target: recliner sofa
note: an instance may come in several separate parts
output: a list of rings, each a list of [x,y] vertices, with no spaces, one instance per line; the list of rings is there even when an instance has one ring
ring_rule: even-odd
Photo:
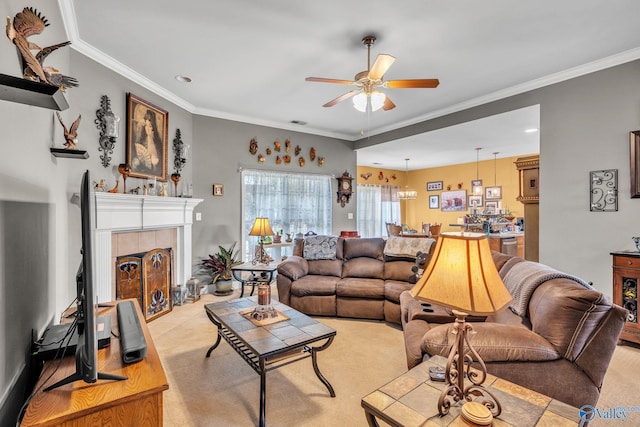
[[[485,362],[489,373],[577,407],[596,404],[598,399],[604,376],[616,346],[627,315],[626,310],[614,304],[600,292],[561,273],[547,274],[549,267],[493,251],[492,255],[502,279],[522,286],[539,272],[541,278],[550,278],[537,284],[519,312],[514,302],[483,322],[473,323],[474,334],[468,338]],[[446,319],[437,319],[424,310],[424,305],[408,292],[401,294],[401,312],[407,359],[408,369],[435,355],[448,356],[454,338],[451,333],[452,323],[435,323]]]
[[[292,257],[288,258],[278,265],[277,285],[279,301],[307,314],[382,320],[400,324],[400,294],[414,286],[407,281],[413,273],[412,268],[415,264],[415,253],[421,248],[423,253],[433,250],[435,239],[389,237],[388,239],[378,238],[334,238],[330,246],[335,245],[335,253],[331,259],[313,259],[309,256],[305,257],[305,239],[296,239]]]

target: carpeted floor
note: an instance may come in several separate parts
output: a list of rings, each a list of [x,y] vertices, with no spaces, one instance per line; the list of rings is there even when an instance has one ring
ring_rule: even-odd
[[[368,426],[360,402],[361,398],[406,371],[406,364],[402,333],[399,327],[382,322],[318,317],[320,321],[337,330],[337,337],[328,349],[318,354],[319,368],[335,389],[337,397],[331,398],[323,384],[315,377],[310,358],[286,365],[267,373],[267,423],[269,427],[304,426]],[[207,293],[196,303],[175,307],[172,312],[152,321],[148,325],[161,358],[170,387],[164,394],[164,425],[169,427],[244,426],[257,425],[259,409],[259,376],[223,341],[207,360],[205,353],[215,340],[216,328],[207,318],[204,309],[204,304],[220,301],[219,297]],[[640,363],[640,349],[628,346],[618,346],[607,374],[598,408],[640,406],[636,393],[640,379],[637,367]],[[626,425],[640,425],[640,413],[629,414]],[[595,420],[589,425],[593,427],[611,425],[612,420]]]

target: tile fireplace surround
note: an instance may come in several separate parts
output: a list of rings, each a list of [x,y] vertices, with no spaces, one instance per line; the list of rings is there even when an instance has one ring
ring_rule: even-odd
[[[148,231],[170,229],[176,229],[176,246],[174,256],[175,277],[178,283],[185,283],[189,278],[191,274],[190,268],[192,263],[192,234],[193,210],[203,199],[131,195],[127,194],[95,193],[96,207],[96,224],[94,238],[94,250],[96,290],[100,302],[112,301],[116,299],[114,283],[114,264],[112,260],[112,235],[119,233],[128,233],[138,231]]]

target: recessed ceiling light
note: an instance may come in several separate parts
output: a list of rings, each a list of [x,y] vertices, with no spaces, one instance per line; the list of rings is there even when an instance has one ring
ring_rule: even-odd
[[[176,75],[175,78],[177,81],[185,83],[189,83],[193,80],[189,77],[180,75]]]
[[[536,128],[529,128],[531,129],[527,129],[526,128],[525,133],[533,133],[538,131],[538,129]]]
[[[294,124],[303,126],[307,124],[307,122],[298,120],[292,120],[291,123]]]

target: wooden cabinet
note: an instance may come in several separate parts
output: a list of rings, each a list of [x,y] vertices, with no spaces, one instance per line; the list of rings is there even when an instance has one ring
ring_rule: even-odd
[[[524,250],[527,260],[532,261],[538,261],[539,257],[539,201],[540,197],[539,190],[540,173],[539,166],[539,155],[521,157],[516,160],[515,164],[519,174],[519,196],[515,199],[523,204],[524,212],[524,230],[527,237]]]
[[[168,383],[159,357],[136,299],[131,299],[136,305],[138,315],[147,345],[147,355],[142,361],[127,365],[122,362],[119,339],[112,337],[110,346],[98,351],[98,367],[100,371],[126,376],[128,380],[120,381],[98,380],[94,385],[78,381],[48,392],[38,389],[28,407],[21,427],[70,427],[107,425],[115,427],[120,426],[140,426],[159,427],[163,425],[163,391],[168,389]],[[67,356],[59,363],[53,360],[45,362],[44,372],[55,370],[47,384],[52,384],[75,371],[75,357]],[[110,307],[100,309],[100,316],[110,315],[112,330],[119,335],[115,303]],[[38,383],[37,388],[46,380],[46,375]]]
[[[640,252],[614,252],[610,254],[613,256],[613,299],[614,303],[623,307],[629,311],[629,314],[621,335],[620,339],[640,344],[640,325],[638,322],[638,293],[640,281]]]
[[[525,238],[523,235],[516,235],[512,237],[496,236],[491,235],[489,238],[489,245],[492,250],[524,258]]]

